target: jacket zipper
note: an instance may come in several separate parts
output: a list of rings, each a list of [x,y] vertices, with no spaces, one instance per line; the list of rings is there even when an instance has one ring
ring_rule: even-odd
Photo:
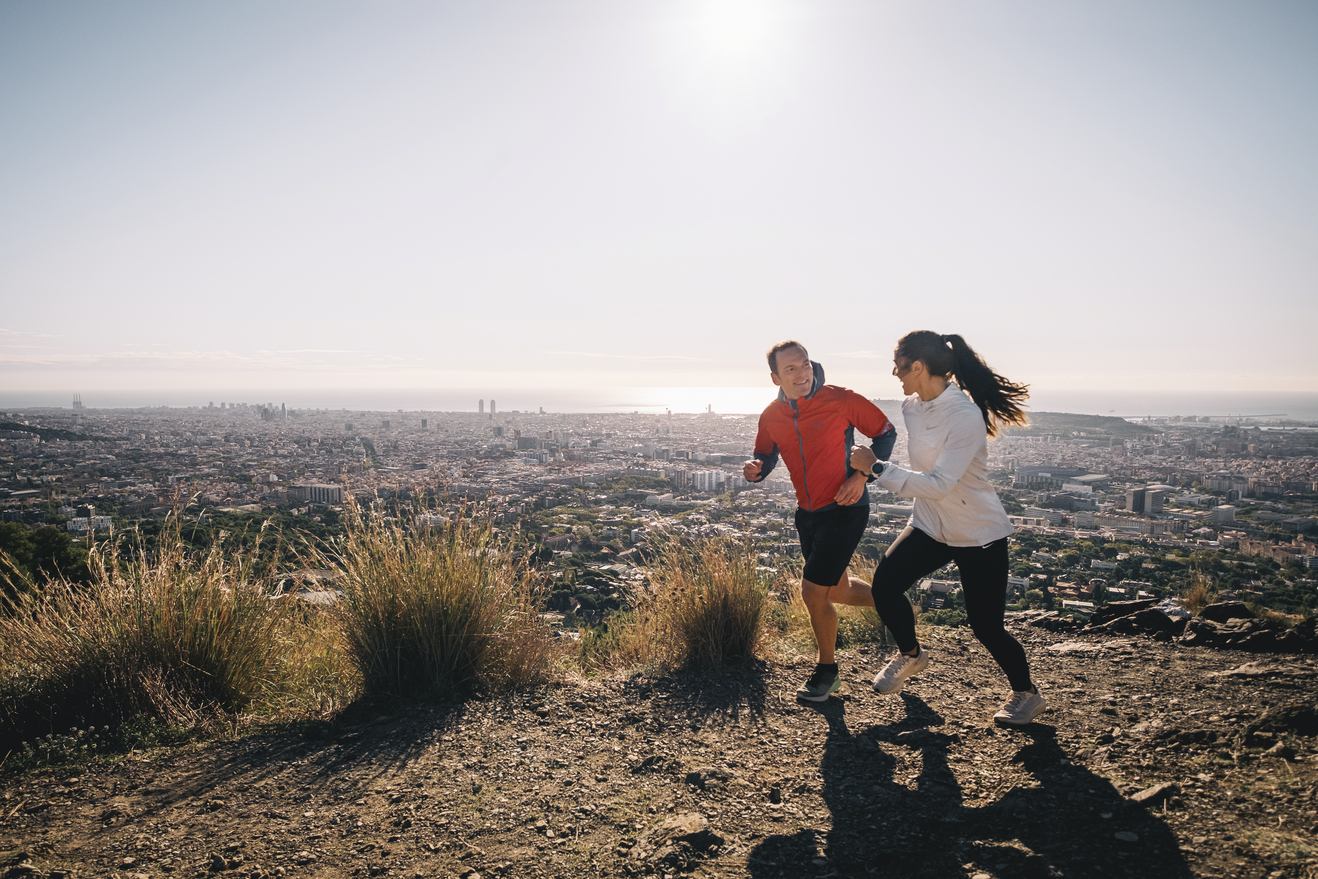
[[[799,430],[799,408],[796,399],[790,402],[794,413],[793,420],[794,427],[798,440],[798,447],[802,463],[802,484],[805,490],[808,509],[814,511],[813,502],[809,491],[808,480],[808,473],[804,451],[804,443]]]

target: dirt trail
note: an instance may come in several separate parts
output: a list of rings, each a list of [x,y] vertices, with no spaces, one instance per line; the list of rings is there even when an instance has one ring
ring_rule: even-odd
[[[1052,710],[1025,731],[996,729],[989,720],[1006,693],[993,661],[966,630],[939,630],[932,665],[897,697],[879,697],[867,685],[886,657],[868,649],[840,654],[848,687],[825,705],[807,706],[792,697],[808,668],[772,662],[716,676],[571,682],[533,694],[460,705],[420,706],[389,716],[133,757],[111,765],[0,778],[0,862],[11,875],[308,877],[443,876],[972,877],[1318,877],[1318,739],[1318,661],[1309,656],[1268,656],[1170,645],[1145,639],[1054,634],[1015,623]]]

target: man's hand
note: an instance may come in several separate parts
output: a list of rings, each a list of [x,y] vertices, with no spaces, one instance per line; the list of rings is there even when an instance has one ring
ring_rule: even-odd
[[[870,447],[861,445],[853,445],[850,462],[852,468],[867,475],[869,474],[873,465],[878,459]]]
[[[759,479],[763,461],[756,459],[746,461],[743,467],[743,476],[746,481],[752,482]]]
[[[862,497],[866,490],[867,480],[865,473],[857,472],[851,475],[842,485],[835,496],[835,501],[841,505],[853,505]]]

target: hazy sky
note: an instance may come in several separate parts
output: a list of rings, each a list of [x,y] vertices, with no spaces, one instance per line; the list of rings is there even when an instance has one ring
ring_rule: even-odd
[[[1318,3],[1304,2],[775,2],[768,0],[681,2],[79,2],[8,0],[0,4],[0,389],[40,389],[764,385],[763,349],[780,337],[800,337],[833,379],[875,395],[897,393],[888,373],[894,340],[912,328],[961,333],[1003,374],[1045,389],[1318,390]]]

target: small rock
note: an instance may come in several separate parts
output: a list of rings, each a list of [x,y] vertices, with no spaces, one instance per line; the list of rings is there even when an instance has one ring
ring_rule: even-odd
[[[1130,801],[1143,805],[1158,805],[1180,792],[1179,786],[1174,782],[1163,782],[1144,789],[1130,796]]]
[[[1114,834],[1115,838],[1120,841],[1133,843],[1139,841],[1139,837],[1138,834],[1128,831],[1119,831]]]
[[[1263,756],[1291,760],[1296,756],[1295,750],[1283,742],[1279,741],[1269,749],[1265,751]]]
[[[1209,605],[1203,608],[1199,614],[1201,618],[1217,622],[1228,622],[1235,619],[1252,619],[1254,614],[1245,603],[1236,601],[1229,601]]]

